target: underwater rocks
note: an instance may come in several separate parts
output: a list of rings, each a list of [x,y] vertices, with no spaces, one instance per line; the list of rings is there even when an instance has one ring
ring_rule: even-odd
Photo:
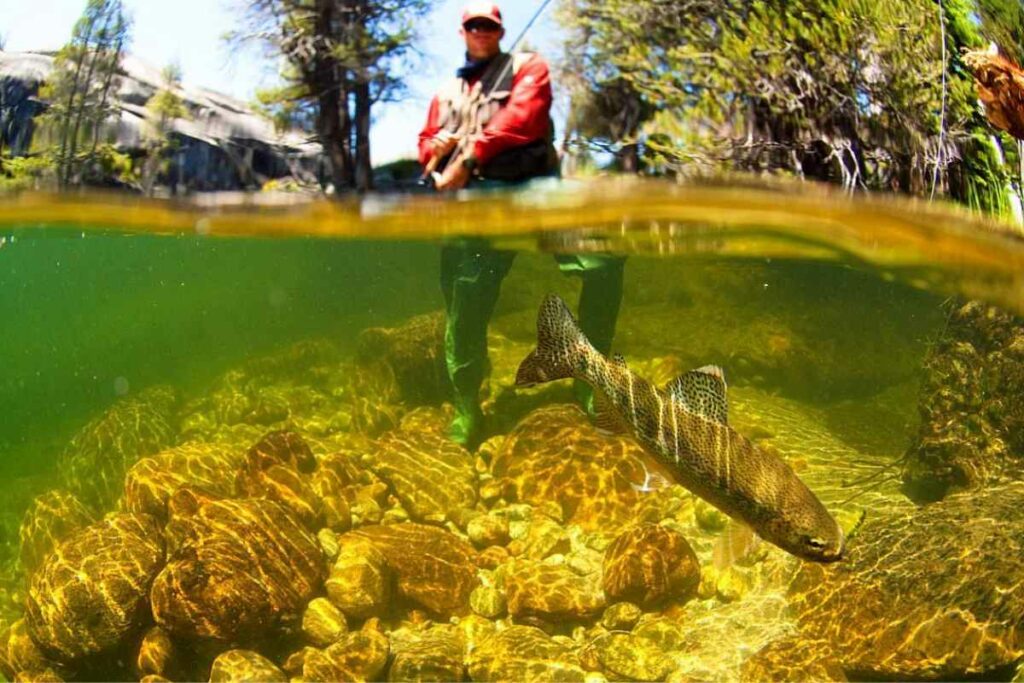
[[[91,524],[95,519],[95,515],[70,492],[60,489],[55,489],[36,497],[24,514],[19,531],[20,549],[19,555],[22,568],[27,576],[31,576],[34,571],[62,540],[74,532]]]
[[[213,683],[287,683],[289,677],[272,662],[258,653],[247,650],[235,649],[223,653],[217,657],[212,666],[209,681]]]
[[[916,441],[908,451],[902,475],[911,497],[926,501],[937,500],[954,490],[979,488],[1002,476],[1019,478],[1024,469],[1024,367],[1024,320],[979,302],[958,303],[950,313],[945,335],[930,351],[925,363],[926,377],[920,402],[921,426]]]
[[[590,668],[601,670],[613,675],[617,679],[633,681],[662,681],[677,667],[675,661],[657,647],[655,643],[647,639],[628,633],[617,632],[602,635],[586,646],[581,654],[581,661]]]
[[[476,500],[476,474],[472,455],[459,444],[454,443],[443,434],[443,419],[438,421],[438,429],[419,429],[415,412],[403,418],[402,427],[387,434],[376,442],[377,451],[371,465],[372,471],[389,485],[413,520],[425,522],[442,523],[454,512],[474,507]]]
[[[505,614],[507,610],[507,601],[504,593],[494,587],[481,585],[474,589],[470,596],[470,606],[474,613],[483,617],[493,619],[499,618]]]
[[[385,556],[370,540],[348,534],[338,539],[339,551],[326,582],[326,591],[331,601],[347,616],[357,619],[383,616],[388,609],[393,590],[394,576]]]
[[[743,664],[741,671],[741,680],[790,682],[813,681],[845,683],[848,679],[836,660],[830,645],[824,641],[809,641],[794,637],[779,639],[769,644],[747,659]]]
[[[490,514],[481,514],[470,519],[466,529],[467,535],[472,543],[478,548],[485,548],[496,545],[502,546],[508,543],[510,539],[510,526],[507,517]]]
[[[444,349],[445,317],[443,310],[433,313],[415,316],[396,328],[369,328],[362,331],[357,340],[357,359],[362,365],[383,364],[389,369],[399,388],[401,400],[408,406],[437,405],[451,395],[451,384],[447,372]]]
[[[604,612],[600,621],[601,625],[610,631],[628,631],[632,629],[643,614],[639,606],[628,602],[621,602],[610,605]]]
[[[384,557],[388,567],[394,574],[399,595],[439,616],[447,617],[469,613],[469,595],[479,583],[477,575],[477,553],[468,543],[452,533],[437,527],[412,523],[403,523],[383,526],[367,526],[341,537],[342,548],[350,537],[370,542]]]
[[[610,600],[634,602],[644,608],[652,608],[667,600],[685,600],[695,595],[700,582],[700,566],[696,555],[684,537],[677,531],[655,524],[645,524],[623,532],[606,551],[603,569],[603,590]]]
[[[505,580],[509,614],[516,618],[537,618],[547,621],[577,621],[589,619],[600,614],[605,606],[605,597],[601,590],[599,578],[595,575],[579,576],[564,565],[552,565],[524,560],[518,560],[507,566],[507,574]]]
[[[111,515],[68,538],[45,561],[32,578],[26,608],[26,620],[31,637],[47,655],[66,663],[106,652],[116,647],[145,624],[150,585],[164,562],[163,538],[156,520],[150,517],[119,513]]]
[[[869,517],[849,546],[849,554],[844,562],[829,566],[804,563],[790,588],[790,599],[803,638],[828,641],[840,666],[850,678],[899,679],[946,679],[979,678],[1010,666],[1024,657],[1024,584],[1021,580],[1021,559],[1024,555],[1024,483],[1019,482],[969,494],[961,494],[904,515],[892,514]]]
[[[553,639],[537,627],[517,625],[509,627],[486,638],[469,654],[468,667],[471,679],[475,681],[494,681],[583,682],[586,676],[578,657],[571,648]]]
[[[52,671],[58,669],[59,665],[45,655],[39,648],[30,636],[27,624],[24,619],[19,619],[0,635],[0,673],[9,680],[13,680],[18,677],[24,680],[32,680],[32,674],[49,670]]]
[[[151,515],[162,521],[167,520],[167,503],[173,493],[182,487],[190,486],[217,497],[231,497],[234,493],[236,472],[242,460],[241,454],[229,446],[218,444],[188,443],[139,460],[126,474],[122,507],[131,512]]]
[[[152,627],[145,634],[140,645],[135,661],[135,673],[141,677],[150,675],[165,676],[170,675],[176,654],[175,644],[169,634],[160,627]]]
[[[378,680],[387,663],[390,650],[390,646],[387,636],[374,629],[365,629],[346,634],[338,642],[323,650],[313,650],[307,653],[303,661],[302,678],[307,681],[365,681]]]
[[[348,630],[348,625],[344,614],[330,600],[320,597],[310,602],[303,615],[302,622],[302,630],[310,642],[319,647],[327,647],[338,641]]]
[[[319,528],[322,514],[322,502],[315,494],[309,477],[317,467],[317,461],[307,443],[298,434],[288,431],[275,431],[266,435],[256,444],[249,449],[237,478],[235,488],[237,495],[242,497],[263,498],[277,502],[287,508],[310,529]]]
[[[282,622],[297,621],[319,587],[326,573],[326,563],[316,539],[287,508],[273,501],[246,499],[204,502],[183,518],[172,517],[169,528],[177,528],[168,563],[152,585],[152,608],[155,621],[175,636],[211,639],[237,643],[256,641]]]
[[[530,519],[523,535],[509,543],[507,547],[509,553],[513,556],[536,560],[541,560],[553,554],[565,554],[571,549],[571,542],[568,532],[558,523],[539,514],[534,514]]]
[[[630,521],[642,495],[635,489],[644,483],[647,471],[657,478],[662,470],[633,441],[625,437],[601,435],[589,422],[583,413],[573,406],[557,405],[538,409],[523,419],[502,443],[491,464],[491,474],[502,483],[506,498],[535,505],[554,502],[561,506],[566,524],[576,524],[588,531],[609,531],[624,526]]]
[[[140,458],[162,451],[173,444],[176,433],[175,411],[178,400],[175,390],[165,387],[156,387],[140,392],[137,396],[120,400],[105,413],[88,424],[71,440],[59,460],[58,467],[64,486],[86,504],[100,511],[110,510],[122,493],[125,474]]]
[[[465,643],[461,633],[449,626],[431,628],[404,641],[397,641],[392,637],[391,647],[393,658],[388,671],[388,681],[398,682],[405,681],[433,681],[440,682],[465,680]]]

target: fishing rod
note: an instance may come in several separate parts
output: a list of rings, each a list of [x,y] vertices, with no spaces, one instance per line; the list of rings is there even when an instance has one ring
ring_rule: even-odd
[[[539,7],[513,42],[507,53],[510,57],[506,62],[496,80],[493,81],[484,97],[489,97],[499,83],[503,82],[513,67],[514,61],[513,56],[529,31],[550,4],[552,0],[544,0]],[[433,157],[426,166],[419,182],[420,186],[435,187],[440,177],[440,169],[443,159],[439,157]],[[457,160],[461,151],[457,151],[448,156],[446,166]]]

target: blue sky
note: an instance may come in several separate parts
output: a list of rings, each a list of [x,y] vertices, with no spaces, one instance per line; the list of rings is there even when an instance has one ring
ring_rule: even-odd
[[[134,20],[132,53],[157,67],[175,61],[181,65],[186,83],[205,86],[248,101],[257,87],[274,83],[275,62],[258,50],[230,51],[220,37],[236,28],[241,0],[124,0]],[[463,0],[438,0],[432,13],[423,22],[419,44],[424,57],[406,100],[400,103],[377,105],[372,141],[375,164],[414,154],[416,135],[422,126],[431,94],[463,61],[463,46],[457,31]],[[56,49],[67,40],[86,0],[0,0],[0,34],[6,38],[7,50]],[[551,58],[558,56],[559,31],[553,19],[554,1],[532,30],[527,40]],[[512,42],[540,4],[540,0],[506,0],[501,4],[508,33],[505,46]]]

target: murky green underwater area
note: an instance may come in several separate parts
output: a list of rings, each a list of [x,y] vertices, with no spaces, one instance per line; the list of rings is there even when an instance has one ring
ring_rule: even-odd
[[[774,192],[679,194],[659,184],[540,201],[384,204],[328,216],[267,208],[233,212],[34,199],[0,208],[0,670],[7,680],[389,680],[393,681],[1022,680],[1024,652],[1024,322],[1024,241],[948,211]],[[517,389],[515,370],[536,344],[537,306],[552,291],[576,308],[581,280],[560,274],[553,253],[627,255],[622,305],[613,346],[636,373],[660,387],[692,368],[715,363],[725,369],[730,427],[786,461],[847,532],[845,558],[828,565],[803,561],[764,541],[720,561],[733,528],[728,517],[672,480],[672,471],[627,436],[600,433],[574,404],[570,381]],[[439,284],[440,245],[475,233],[518,253],[489,327],[491,370],[481,395],[489,438],[473,453],[444,436],[453,412],[444,361],[444,303]]]

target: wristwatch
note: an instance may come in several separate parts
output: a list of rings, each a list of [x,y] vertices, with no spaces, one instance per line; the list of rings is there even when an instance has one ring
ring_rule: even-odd
[[[462,165],[467,171],[472,172],[477,169],[478,165],[478,161],[476,157],[472,155],[468,155],[462,162]]]

